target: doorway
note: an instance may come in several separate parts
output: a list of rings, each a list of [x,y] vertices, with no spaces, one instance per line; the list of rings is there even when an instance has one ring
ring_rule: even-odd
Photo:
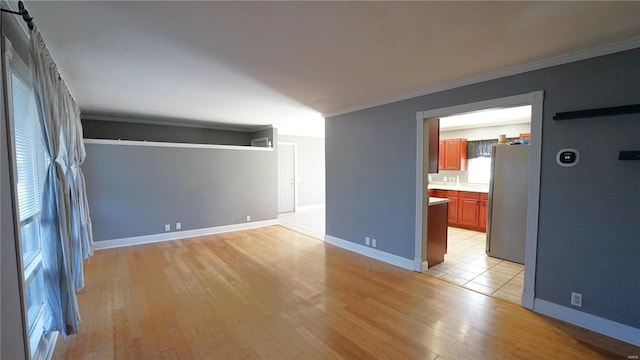
[[[417,125],[416,204],[415,255],[414,268],[417,271],[425,271],[428,265],[422,255],[428,253],[427,242],[427,224],[425,220],[428,215],[428,180],[427,167],[429,156],[429,136],[423,136],[429,125],[424,122],[430,118],[438,118],[488,109],[504,108],[525,105],[531,105],[531,140],[529,174],[529,185],[527,191],[528,198],[525,243],[524,287],[520,298],[522,306],[533,309],[535,274],[535,265],[537,242],[538,207],[539,201],[541,144],[542,138],[542,114],[543,92],[539,91],[530,93],[491,100],[426,111],[416,113]]]
[[[296,159],[297,147],[295,143],[278,142],[278,213],[284,213],[296,211],[296,183],[295,179],[296,175]]]
[[[324,138],[319,138],[289,135],[279,135],[282,140],[278,142],[278,220],[280,225],[320,240],[324,240],[325,234],[325,201],[324,191],[325,187],[324,180],[325,176],[324,161]]]

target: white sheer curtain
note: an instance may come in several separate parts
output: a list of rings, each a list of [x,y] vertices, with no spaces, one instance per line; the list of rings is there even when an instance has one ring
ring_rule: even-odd
[[[82,260],[90,255],[92,242],[90,222],[83,176],[79,167],[84,159],[84,149],[82,145],[82,134],[78,107],[60,76],[56,66],[38,30],[34,28],[31,32],[30,48],[32,77],[37,108],[42,130],[43,141],[50,160],[44,186],[41,219],[41,232],[46,299],[48,317],[45,326],[46,332],[58,331],[64,336],[77,333],[80,316],[75,292],[84,287],[83,266]]]

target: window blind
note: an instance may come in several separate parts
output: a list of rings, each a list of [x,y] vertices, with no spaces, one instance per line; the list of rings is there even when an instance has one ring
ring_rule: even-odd
[[[498,139],[489,139],[485,140],[479,140],[467,141],[467,159],[472,159],[482,157],[491,157],[491,144],[498,144]],[[506,139],[507,143],[519,138],[512,137]]]
[[[41,201],[45,174],[45,154],[41,139],[40,126],[37,118],[33,93],[31,87],[21,78],[15,74],[11,74],[11,84],[14,130],[16,166],[17,170],[17,192],[20,222],[25,221],[37,214],[41,208]]]

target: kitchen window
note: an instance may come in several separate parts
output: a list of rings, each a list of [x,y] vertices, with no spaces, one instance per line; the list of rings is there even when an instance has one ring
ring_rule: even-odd
[[[13,51],[8,57],[8,102],[13,131],[13,141],[15,156],[15,174],[16,184],[15,188],[18,206],[20,248],[22,269],[24,310],[29,340],[30,357],[34,358],[44,333],[45,303],[45,280],[42,259],[40,223],[40,215],[42,207],[42,196],[46,170],[47,157],[42,140],[42,137],[29,70]]]
[[[490,180],[491,170],[491,157],[476,157],[468,160],[467,165],[467,174],[468,178],[466,182],[476,184],[489,184]]]

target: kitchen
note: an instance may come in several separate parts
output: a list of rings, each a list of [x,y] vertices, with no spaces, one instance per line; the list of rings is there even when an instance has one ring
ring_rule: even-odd
[[[427,249],[428,268],[426,273],[464,287],[513,302],[520,303],[524,276],[524,251],[526,218],[531,110],[530,105],[486,110],[440,118],[438,130],[438,172],[431,170],[428,175],[429,216],[438,214],[436,209],[446,206],[446,226],[439,224],[433,227],[444,229],[445,244],[439,247],[428,244]],[[433,222],[430,218],[428,226],[430,230]]]

